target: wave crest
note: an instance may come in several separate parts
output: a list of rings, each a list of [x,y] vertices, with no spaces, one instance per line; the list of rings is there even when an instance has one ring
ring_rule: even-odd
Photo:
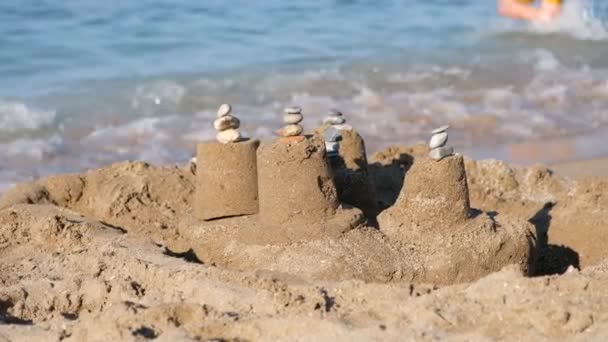
[[[55,121],[56,115],[56,111],[51,111],[35,109],[30,107],[25,104],[18,102],[0,100],[0,131],[11,133],[26,130],[36,130],[46,126],[50,125]]]

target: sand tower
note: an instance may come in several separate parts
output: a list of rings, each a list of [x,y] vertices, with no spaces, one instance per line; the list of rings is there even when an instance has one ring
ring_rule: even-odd
[[[300,124],[303,118],[300,107],[286,108],[283,118],[285,126],[276,132],[280,138],[274,142],[262,145],[258,151],[258,173],[260,221],[270,229],[277,229],[286,234],[291,241],[295,240],[321,237],[326,234],[333,235],[352,228],[362,221],[361,212],[355,209],[343,209],[338,199],[337,192],[326,155],[324,141],[318,137],[302,135],[303,130]]]
[[[214,126],[217,132],[217,141],[201,142],[197,148],[197,180],[195,210],[197,217],[202,220],[206,220],[258,213],[257,163],[256,152],[260,141],[243,138],[239,132],[240,122],[237,118],[231,115],[232,107],[227,104],[222,104],[218,111]]]
[[[350,204],[362,210],[369,217],[375,216],[376,212],[376,199],[374,186],[368,172],[367,158],[364,141],[360,135],[349,125],[341,112],[335,109],[330,111],[329,115],[325,118],[323,126],[316,132],[323,137],[330,162],[340,201]]]
[[[469,193],[463,157],[459,155],[453,155],[453,147],[445,146],[448,139],[447,130],[450,126],[444,126],[431,132],[432,136],[429,145],[429,158],[421,158],[417,159],[406,175],[403,188],[395,204],[384,213],[385,217],[390,214],[407,220],[417,227],[423,227],[430,230],[437,229],[466,221],[470,215]]]
[[[444,146],[448,141],[447,130],[448,126],[432,131],[429,156],[417,158],[405,177],[404,185],[396,202],[392,207],[379,214],[378,221],[381,230],[392,239],[413,244],[426,260],[425,268],[432,271],[438,283],[444,279],[453,279],[473,277],[489,270],[497,270],[506,265],[514,263],[519,264],[525,272],[529,272],[530,262],[535,256],[533,231],[529,223],[501,216],[498,223],[498,218],[470,208],[466,171],[462,155],[453,155],[453,148]]]

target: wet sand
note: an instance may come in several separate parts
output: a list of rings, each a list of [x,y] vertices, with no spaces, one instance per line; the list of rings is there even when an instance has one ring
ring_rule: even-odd
[[[598,159],[574,162],[570,162],[551,165],[551,169],[561,176],[572,177],[578,179],[589,177],[608,177],[608,158],[601,158]]]
[[[273,243],[256,243],[245,238],[256,230],[253,217],[244,217],[200,223],[193,212],[196,172],[194,165],[156,166],[140,162],[123,162],[77,174],[53,176],[17,186],[0,197],[0,341],[93,340],[337,340],[536,339],[605,340],[608,336],[608,208],[606,160],[557,165],[550,168],[512,166],[500,161],[476,161],[464,158],[471,207],[494,221],[493,230],[505,229],[500,223],[534,231],[537,251],[533,271],[527,277],[518,265],[505,265],[499,269],[484,269],[474,258],[467,264],[453,264],[451,277],[424,277],[431,272],[418,266],[430,264],[423,254],[408,252],[417,248],[383,233],[383,227],[368,222],[326,237],[320,227],[310,227],[315,235],[306,241]],[[413,164],[427,153],[424,146],[387,148],[369,158],[369,172],[374,180],[380,213],[395,204]],[[449,226],[441,226],[446,238],[432,243],[427,256],[442,257],[437,251],[448,248]],[[469,242],[473,250],[485,241]]]

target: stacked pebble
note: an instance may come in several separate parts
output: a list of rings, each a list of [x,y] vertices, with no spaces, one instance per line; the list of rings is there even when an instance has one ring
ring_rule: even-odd
[[[303,128],[299,123],[303,120],[302,109],[299,107],[289,107],[284,109],[283,123],[284,121],[285,126],[278,130],[277,133],[280,137],[287,138],[302,136]]]
[[[436,129],[431,132],[432,136],[429,143],[430,152],[429,153],[430,158],[438,161],[448,156],[452,156],[454,151],[452,146],[445,146],[448,140],[447,130],[450,125],[446,125]]]
[[[333,126],[340,125],[344,124],[346,121],[341,112],[335,109],[331,109],[329,115],[325,118],[323,122],[324,124],[328,124]]]
[[[214,122],[214,127],[218,133],[217,132],[216,138],[219,142],[224,144],[241,141],[242,137],[238,129],[240,127],[240,123],[239,119],[235,117],[230,115],[232,108],[229,104],[222,104],[219,108],[217,114],[217,118]]]
[[[329,115],[324,119],[323,123],[326,125],[330,125],[330,127],[325,130],[324,136],[326,148],[327,152],[330,157],[338,155],[339,145],[339,141],[343,140],[341,132],[344,130],[352,130],[352,127],[346,124],[346,121],[341,111],[335,109],[331,109]]]
[[[324,135],[325,145],[328,157],[334,157],[338,156],[339,152],[339,143],[342,139],[342,135],[340,130],[332,126],[325,130]]]

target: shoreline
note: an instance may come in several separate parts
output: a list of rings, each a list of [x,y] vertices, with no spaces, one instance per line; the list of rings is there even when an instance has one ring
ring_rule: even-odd
[[[581,163],[608,158],[608,146],[603,143],[604,139],[608,134],[608,129],[604,128],[599,128],[593,131],[569,136],[531,140],[515,143],[509,143],[490,146],[482,146],[467,148],[462,148],[463,154],[476,160],[493,159],[502,160],[510,164],[528,166],[539,164],[550,166],[565,164]]]
[[[549,168],[554,171],[557,175],[577,179],[592,177],[608,177],[608,157],[579,161],[566,162],[549,165]]]
[[[506,163],[512,166],[531,167],[535,165],[539,165],[544,166],[550,169],[560,176],[581,179],[589,177],[608,177],[608,151],[603,154],[588,156],[588,158],[582,158],[572,150],[567,150],[568,155],[577,156],[571,159],[557,158],[557,160],[548,160],[543,161],[538,155],[543,154],[544,146],[538,148],[530,149],[536,142],[526,142],[526,143],[497,146],[478,149],[456,148],[457,152],[462,154],[466,157],[477,161],[496,160]],[[187,164],[187,160],[182,163],[159,163],[133,159],[115,160],[114,161],[88,168],[62,172],[57,172],[46,174],[42,174],[38,177],[20,180],[13,183],[5,187],[0,186],[0,196],[21,183],[33,182],[40,178],[71,173],[80,173],[118,163],[125,161],[140,161],[153,164],[159,166],[179,165]],[[392,148],[399,148],[405,146],[404,144],[397,144],[388,146],[374,150],[371,154],[368,149],[368,155],[372,155],[386,150]],[[512,155],[507,151],[524,151],[521,153],[516,152]],[[548,144],[556,144],[556,142],[551,142]]]

